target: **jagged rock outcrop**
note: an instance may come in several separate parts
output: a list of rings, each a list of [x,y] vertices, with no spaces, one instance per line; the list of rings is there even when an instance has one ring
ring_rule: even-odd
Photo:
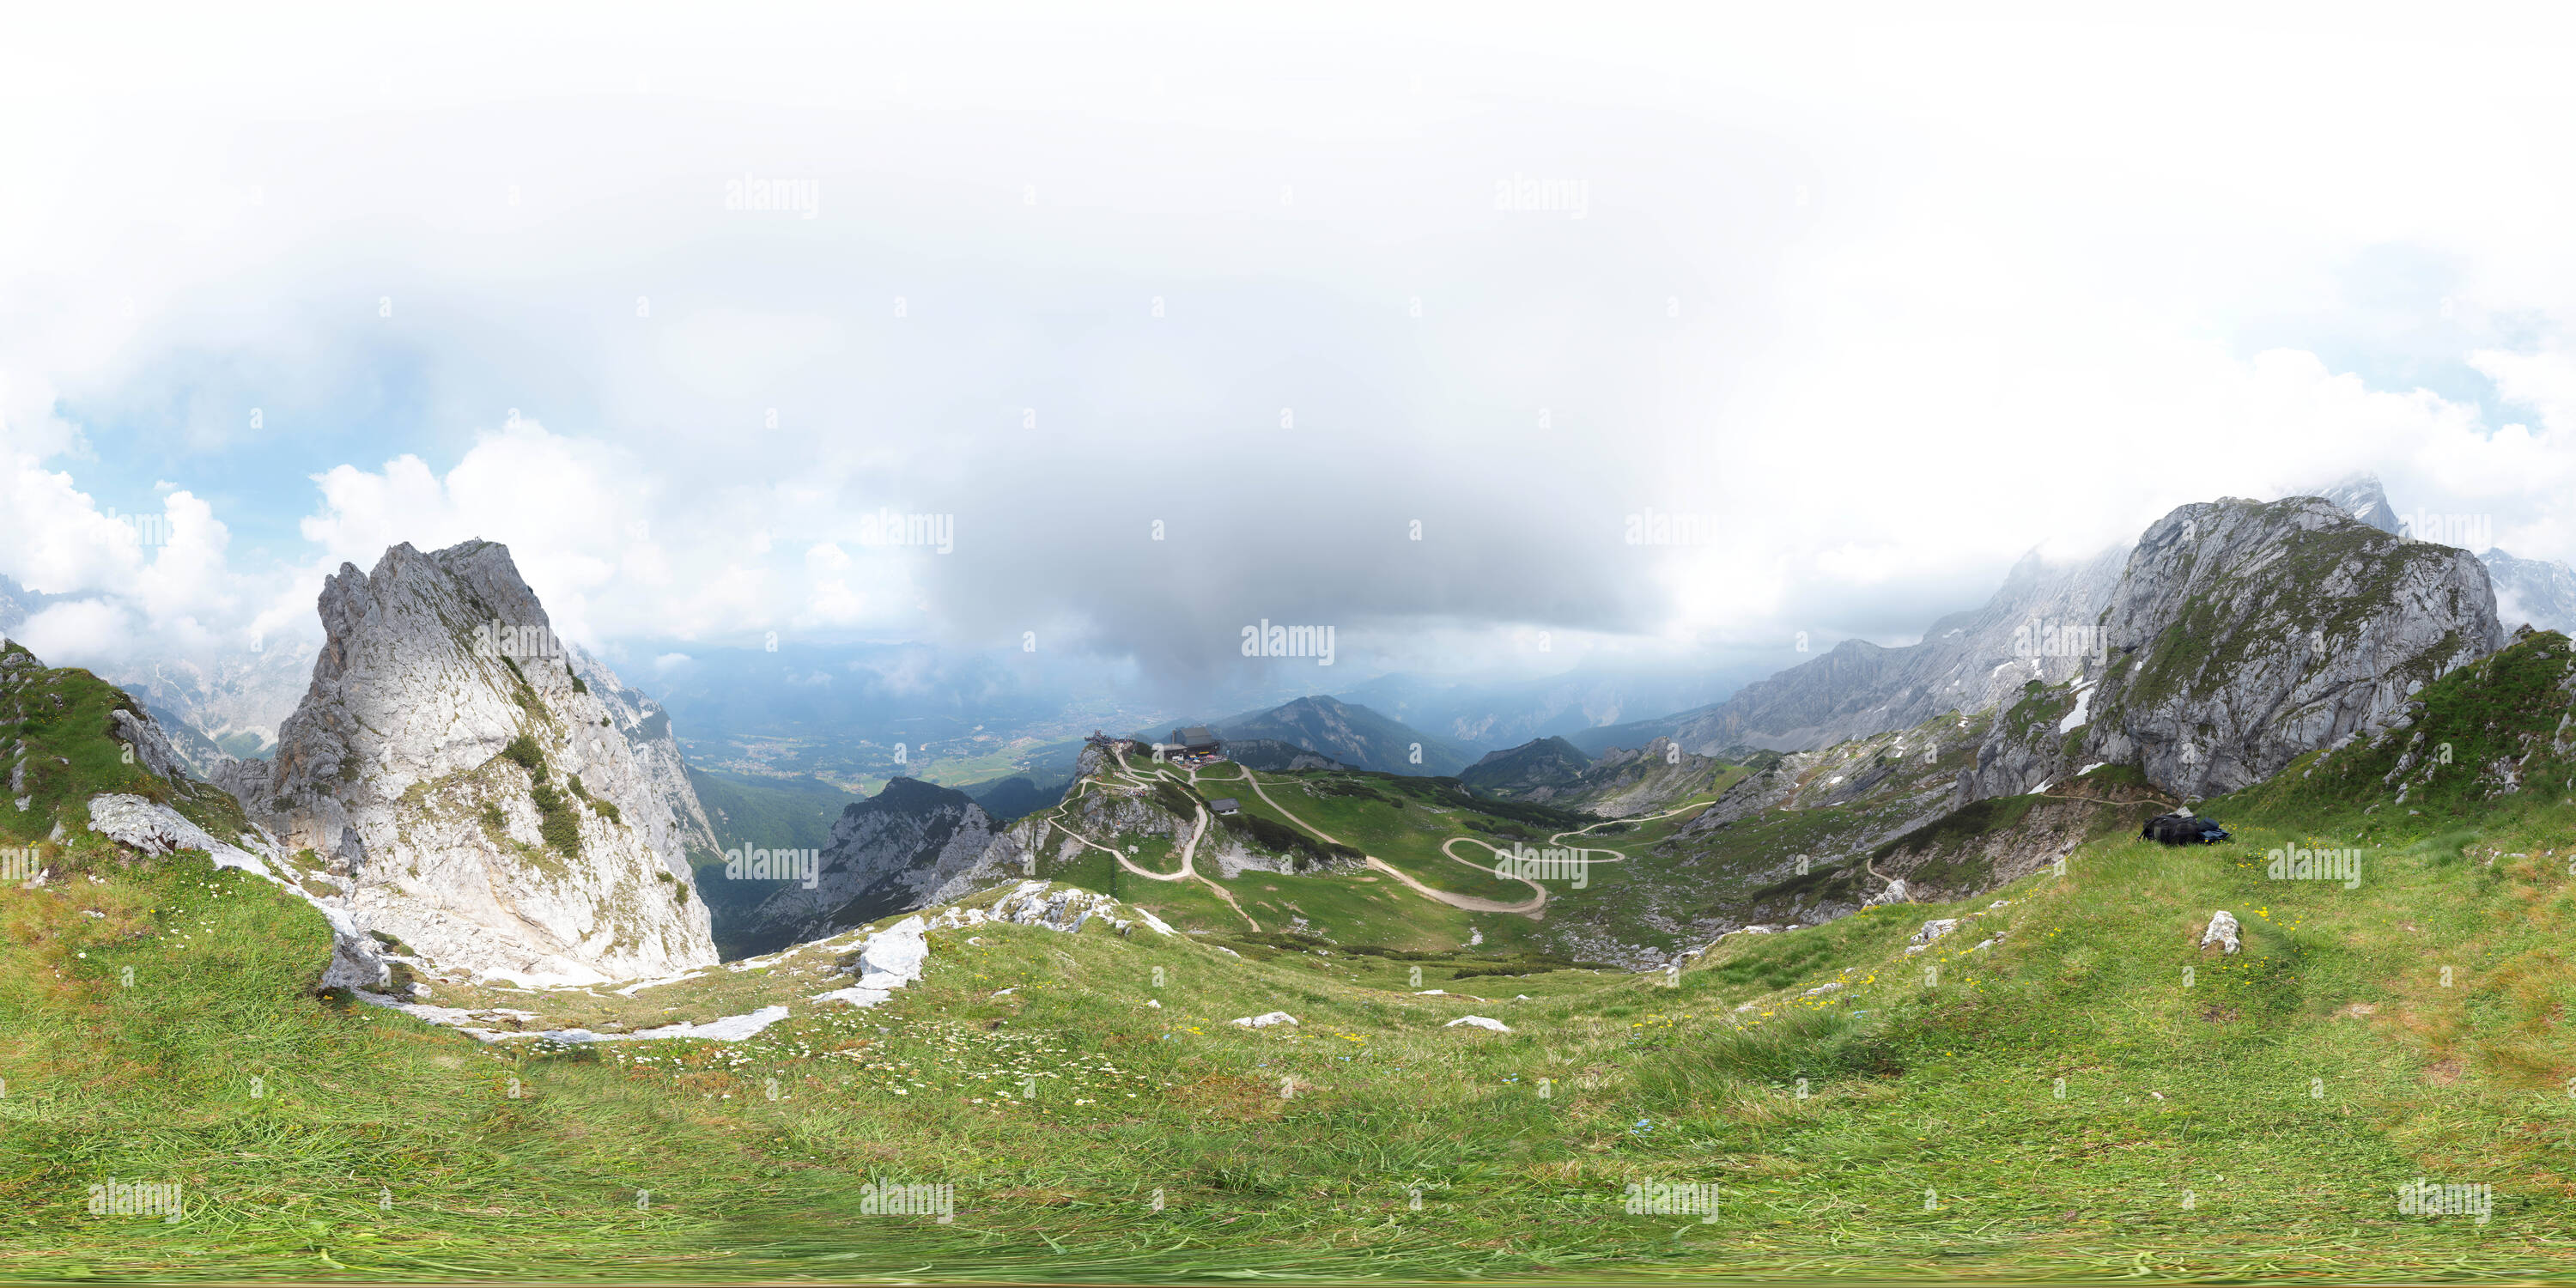
[[[2027,554],[1984,607],[1940,618],[1917,644],[1892,649],[1848,639],[1824,656],[1748,686],[1721,704],[1681,716],[1672,737],[1688,750],[1710,755],[1737,743],[1783,751],[1815,748],[1917,725],[1948,710],[1977,712],[2007,700],[2028,681],[2056,684],[2077,675],[2102,646],[2095,628],[2121,573],[2129,548],[2119,545],[2081,563],[2061,566]]]
[[[664,802],[665,808],[648,811],[638,822],[646,831],[647,839],[675,876],[687,876],[696,864],[715,857],[722,849],[709,816],[693,788],[667,712],[653,699],[625,684],[612,670],[580,648],[567,645],[566,654],[572,670],[607,709],[614,729],[625,738],[652,792]]]
[[[2109,660],[2062,685],[2033,685],[1995,721],[1975,768],[1961,774],[1961,800],[2028,792],[2099,762],[2136,765],[2156,787],[2187,798],[2225,793],[2268,777],[2300,754],[2379,729],[2402,715],[2407,700],[2426,684],[2504,646],[2486,568],[2465,550],[2399,538],[2349,517],[2339,505],[2312,496],[2267,503],[2232,499],[2182,506],[2144,532],[2100,621]]]
[[[2498,603],[2498,619],[2510,627],[2523,624],[2563,633],[2576,632],[2576,570],[2558,561],[2518,558],[2498,548],[2491,548],[2479,555],[2490,576]]]
[[[895,913],[951,901],[992,880],[1021,874],[1026,866],[1022,844],[963,792],[899,776],[872,798],[849,805],[834,826],[829,842],[816,857],[810,888],[801,868],[727,879],[759,880],[778,887],[742,918],[736,936],[751,953],[759,953],[826,936]],[[738,861],[728,854],[729,870]]]
[[[716,961],[705,905],[695,895],[668,792],[593,689],[573,671],[545,613],[502,545],[477,541],[429,554],[398,544],[367,574],[348,564],[326,582],[318,606],[326,636],[305,699],[281,728],[274,763],[236,762],[220,779],[288,850],[309,849],[345,889],[343,905],[359,927],[395,937],[441,969],[542,982],[582,982],[672,973]]]

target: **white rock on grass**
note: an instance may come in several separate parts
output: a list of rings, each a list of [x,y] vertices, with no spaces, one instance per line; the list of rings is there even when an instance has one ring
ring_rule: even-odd
[[[273,879],[274,875],[262,858],[240,847],[222,842],[169,807],[137,795],[103,794],[90,798],[91,830],[152,856],[184,849],[196,849],[208,852],[217,867],[235,868]]]
[[[1299,1024],[1296,1018],[1283,1011],[1274,1011],[1257,1016],[1236,1018],[1229,1022],[1240,1027],[1256,1028],[1265,1027],[1283,1023],[1291,1025]]]
[[[892,993],[887,990],[854,986],[815,995],[809,1000],[821,1002],[839,1001],[861,1008],[874,1006],[890,999]]]
[[[686,1039],[728,1042],[738,1042],[754,1036],[788,1015],[788,1007],[771,1005],[746,1015],[727,1017],[701,1025],[684,1023],[625,1034],[602,1034],[584,1029],[555,1030],[539,1035],[548,1041],[565,1044],[578,1044],[616,1041]]]
[[[861,948],[857,983],[860,988],[890,990],[920,980],[929,950],[926,935],[927,925],[923,918],[912,915],[886,929],[871,935]]]
[[[2221,945],[2224,954],[2234,954],[2240,950],[2240,925],[2230,912],[2221,910],[2214,913],[2200,942],[2200,947],[2205,949],[2213,944]]]
[[[1450,1021],[1444,1027],[1472,1026],[1507,1033],[1512,1031],[1508,1026],[1500,1021],[1483,1016],[1467,1015]]]
[[[1961,923],[1961,919],[1951,918],[1926,921],[1910,941],[1919,944],[1929,944],[1953,932]]]

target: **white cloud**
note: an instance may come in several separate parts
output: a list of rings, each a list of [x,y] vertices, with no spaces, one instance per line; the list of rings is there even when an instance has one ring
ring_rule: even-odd
[[[617,51],[595,49],[584,15],[547,11],[494,51],[467,13],[434,30],[179,19],[118,72],[0,50],[0,93],[63,128],[0,135],[17,199],[0,209],[0,572],[101,605],[45,619],[66,647],[309,632],[318,577],[399,542],[505,541],[568,637],[751,642],[772,631],[1070,642],[1203,662],[1249,614],[1340,622],[1353,656],[1516,663],[1533,629],[1567,646],[1911,631],[1979,596],[2024,548],[2083,556],[2183,502],[2381,471],[2399,508],[2488,513],[2516,553],[2576,560],[2576,369],[2558,340],[2576,320],[2576,120],[2530,107],[2570,52],[2563,22],[2380,26],[2363,13],[2265,25],[2214,10],[2087,26],[1859,9],[1838,18],[1325,10],[1274,20],[1206,18],[1033,19],[1028,46],[999,47],[942,17],[869,20],[868,67],[849,67],[830,28],[782,42],[623,14]],[[220,489],[188,472],[188,452],[239,442],[253,396],[313,486]],[[172,541],[146,549],[92,499],[92,437],[153,467]],[[312,428],[340,405],[298,385],[341,366],[387,375],[385,447]],[[825,180],[815,221],[728,220],[712,196],[743,171]],[[1590,181],[1585,221],[1506,218],[1481,197],[1513,172]],[[855,520],[881,506],[957,514],[957,554],[863,548]],[[1716,545],[1639,551],[1618,542],[1619,517],[1649,506],[1718,516]],[[240,553],[224,505],[305,510],[302,547]],[[369,56],[318,58],[290,85],[220,71],[346,42]],[[629,114],[556,111],[557,94],[631,93],[638,74],[661,84]],[[2439,267],[2423,285],[2367,267],[2391,245]],[[901,113],[816,109],[836,95],[883,103],[908,75]],[[193,115],[81,111],[162,96]],[[236,365],[281,388],[218,388]],[[510,404],[547,414],[490,430]],[[2513,406],[2479,408],[2481,376]]]

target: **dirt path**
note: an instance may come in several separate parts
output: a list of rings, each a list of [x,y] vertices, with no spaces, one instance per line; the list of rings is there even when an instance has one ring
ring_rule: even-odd
[[[1534,891],[1530,899],[1515,903],[1439,890],[1372,855],[1363,855],[1367,868],[1388,875],[1423,897],[1463,910],[1520,915],[1542,921],[1549,896],[1545,887],[1533,879],[1513,877]],[[1205,779],[1210,783],[1243,783],[1283,818],[1329,844],[1345,844],[1281,805],[1248,766],[1233,761],[1238,777]],[[1109,851],[1128,869],[1155,880],[1180,880],[1196,876],[1249,923],[1253,922],[1223,887],[1192,868],[1190,857],[1207,820],[1202,808],[1199,828],[1193,833],[1183,855],[1182,872],[1170,875],[1150,873],[1136,867],[1113,849]],[[1695,802],[1657,813],[1626,819],[1611,819],[1551,836],[1549,845],[1561,847],[1567,837],[1581,837],[1595,828],[1611,824],[1648,822],[1705,807],[1713,802]],[[1450,838],[1440,845],[1444,858],[1492,876],[1494,861],[1480,862],[1457,855],[1451,847],[1463,841],[1496,848],[1486,841],[1464,836]],[[1610,847],[1575,847],[1577,854],[1587,862],[1623,862],[1632,856]],[[1202,781],[1195,767],[1188,767],[1186,780],[1195,788]],[[1117,756],[1122,770],[1127,767],[1122,753]],[[1592,858],[1595,853],[1611,857]]]
[[[1535,881],[1520,879],[1534,891],[1533,899],[1517,904],[1506,904],[1495,900],[1437,890],[1375,857],[1364,855],[1366,866],[1393,876],[1400,882],[1423,896],[1463,910],[1508,913],[1542,919],[1548,897],[1546,890]],[[1243,770],[1243,778],[1261,798],[1284,817],[1329,844],[1343,843],[1302,819],[1271,798],[1256,776],[1247,767],[1237,766]],[[1492,866],[1461,858],[1447,849],[1457,841],[1474,839],[1461,837],[1443,843],[1442,853],[1454,861],[1491,874]]]
[[[1209,889],[1257,933],[1261,930],[1257,921],[1244,911],[1231,893],[1213,880],[1194,870],[1194,853],[1210,822],[1210,816],[1204,807],[1197,807],[1193,828],[1181,849],[1179,870],[1169,874],[1154,872],[1135,863],[1115,847],[1096,842],[1065,825],[1059,816],[1051,825],[1083,845],[1108,853],[1119,866],[1131,874],[1150,880],[1165,882],[1199,881]]]

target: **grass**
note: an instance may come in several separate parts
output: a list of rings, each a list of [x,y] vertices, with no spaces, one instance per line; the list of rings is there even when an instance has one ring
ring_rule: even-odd
[[[1548,961],[1526,918],[1470,916],[1364,878],[1247,873],[1228,885],[1264,925],[1254,934],[1203,886],[1111,874],[1119,893],[1208,935],[994,926],[932,933],[928,976],[872,1011],[809,1002],[850,937],[622,997],[603,989],[541,993],[432,981],[437,1004],[538,1011],[529,1026],[639,1027],[785,1004],[790,1016],[751,1041],[491,1046],[313,988],[330,941],[319,913],[278,888],[187,854],[145,861],[88,838],[52,849],[50,883],[0,895],[0,1276],[383,1281],[444,1278],[1190,1281],[1291,1273],[1320,1279],[2486,1279],[2574,1274],[2576,1042],[2564,1019],[2576,985],[2576,807],[2559,791],[2476,797],[2393,820],[2372,777],[2338,761],[2389,751],[2359,743],[2222,806],[2235,841],[2177,851],[2116,834],[2082,844],[2066,866],[1956,904],[1877,908],[1789,934],[1730,936],[1674,974],[1599,971]],[[2426,689],[2425,705],[2512,740],[2564,691],[2524,685],[2513,661]],[[2395,1187],[2414,1178],[2493,1186],[2493,1221],[2401,1216]],[[108,1176],[181,1186],[181,1220],[88,1216],[84,1197]],[[954,1185],[955,1221],[860,1216],[862,1186],[900,1181]],[[2361,883],[2271,880],[2265,856],[2292,847],[2362,849]],[[1628,1185],[1714,1184],[1715,1217],[1628,1215]],[[1325,789],[1316,801],[1390,812],[1429,803],[1362,782],[1381,802]],[[2217,909],[2243,923],[2241,954],[2197,946]],[[1295,906],[1334,935],[1288,933],[1270,919]],[[1906,942],[1933,917],[1963,922],[1918,954]],[[1300,1022],[1253,1031],[1227,1022],[1274,1009]],[[1502,1019],[1509,1034],[1446,1025],[1468,1013]]]
[[[1468,983],[1492,1002],[1412,995],[1406,960],[1289,945],[1255,961],[1184,941],[990,926],[935,934],[931,977],[877,1011],[803,1007],[753,1043],[499,1049],[308,991],[325,939],[318,918],[261,883],[186,858],[119,868],[57,909],[40,893],[7,892],[10,969],[3,1199],[14,1217],[0,1272],[386,1278],[487,1274],[646,1277],[1191,1278],[1290,1263],[1315,1275],[1500,1276],[2111,1273],[2132,1269],[2239,1276],[2563,1269],[2565,1182],[2556,1169],[2576,1113],[2550,1077],[2576,1052],[2526,1032],[2531,990],[2557,997],[2564,971],[2533,957],[2569,930],[2564,867],[2498,871],[2437,851],[2361,890],[2266,882],[2252,856],[2267,836],[2174,861],[2173,852],[2125,841],[2087,849],[2066,879],[2036,877],[1939,949],[1936,988],[1895,953],[1916,917],[1964,909],[1884,910],[1791,935],[1737,939],[1668,989],[1653,978],[1570,970]],[[654,990],[626,1022],[719,1012],[810,988],[815,959]],[[81,1215],[86,1186],[106,1175],[177,1179],[194,1204],[179,1225]],[[2392,1188],[2416,1174],[2497,1185],[2496,1223],[2398,1218]],[[955,1184],[957,1222],[856,1217],[858,1187],[878,1179]],[[1648,1180],[1715,1182],[1717,1221],[1626,1216],[1623,1186]],[[2201,959],[2189,924],[2203,904],[2241,908],[2249,943],[2241,959]],[[1456,1015],[1498,1007],[1511,1035],[1440,1027]],[[1841,974],[1857,982],[1825,998],[1791,1001],[1785,990]],[[1226,1020],[1278,1008],[1300,1025],[1242,1031]],[[2426,971],[2428,943],[2457,955],[2450,991]]]

